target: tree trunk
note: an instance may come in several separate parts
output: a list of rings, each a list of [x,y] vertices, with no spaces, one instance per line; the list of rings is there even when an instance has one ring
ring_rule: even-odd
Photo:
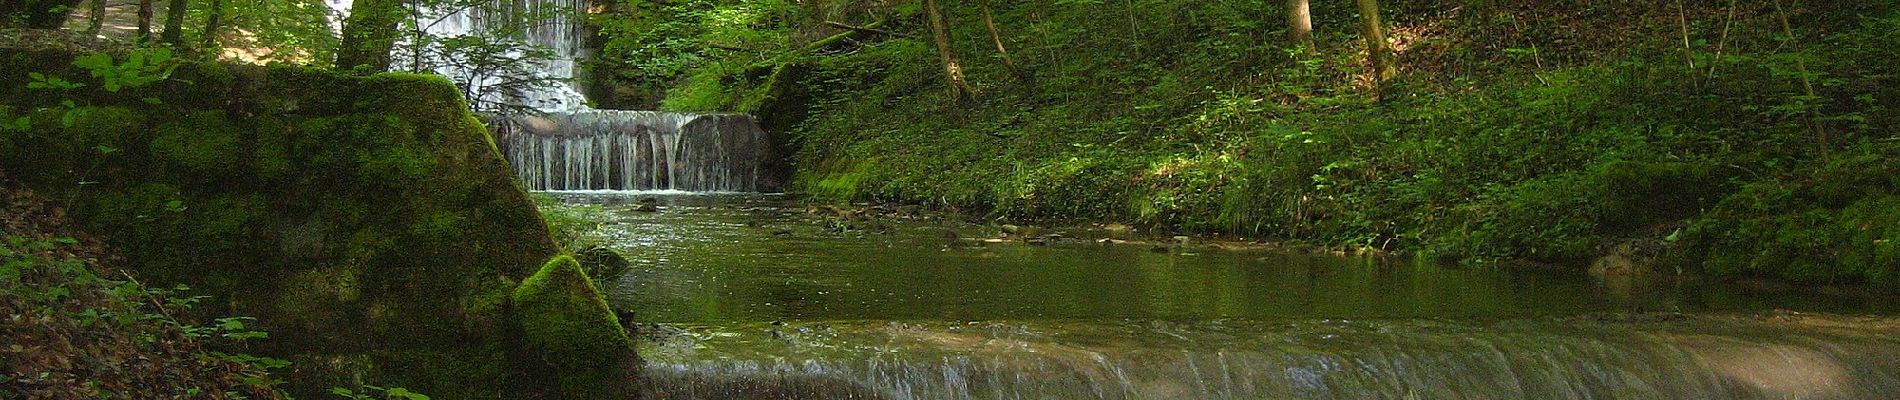
[[[1805,105],[1806,113],[1809,118],[1809,127],[1818,140],[1818,146],[1824,161],[1831,161],[1831,146],[1828,133],[1825,128],[1818,110],[1820,104],[1808,104],[1804,101],[1796,101]],[[1798,39],[1793,30],[1786,11],[1783,7],[1780,0],[1774,0],[1773,3],[1779,23],[1785,38],[1784,43],[1799,53],[1799,46]],[[1805,64],[1804,57],[1798,55],[1793,58],[1800,77],[1804,94],[1806,99],[1821,100],[1814,87],[1810,72]]]
[[[202,33],[202,48],[215,56],[223,52],[219,39],[219,32],[221,28],[222,19],[224,15],[224,0],[211,0],[210,7],[205,26]]]
[[[960,100],[965,99],[972,91],[966,81],[959,61],[954,55],[950,45],[948,29],[939,6],[936,0],[925,0],[929,22],[935,44],[939,51],[946,78],[946,86],[953,99]]]
[[[1368,60],[1371,65],[1375,85],[1392,77],[1395,73],[1393,66],[1394,62],[1394,55],[1389,43],[1386,38],[1377,0],[1356,0],[1364,23],[1363,33],[1368,49]]]
[[[188,0],[169,0],[168,5],[164,29],[161,35],[163,42],[174,47],[182,46],[183,42],[183,27],[188,8]]]
[[[999,54],[1006,67],[1014,74],[1018,69],[1014,61],[1009,54],[995,21],[988,0],[979,0],[979,4],[985,24]]]
[[[1293,45],[1308,49],[1312,47],[1311,38],[1312,28],[1313,28],[1310,9],[1308,0],[1288,0],[1288,10],[1287,14],[1289,27],[1289,34]]]
[[[401,0],[356,0],[342,30],[342,42],[337,51],[336,68],[344,70],[358,70],[362,72],[379,72],[388,70],[392,59],[391,55],[397,36],[397,27],[405,10]]]
[[[87,33],[91,35],[98,35],[102,30],[104,15],[106,12],[106,0],[93,0],[90,4]]]
[[[154,13],[154,0],[139,0],[137,14],[137,41],[142,42],[151,42],[151,24]]]

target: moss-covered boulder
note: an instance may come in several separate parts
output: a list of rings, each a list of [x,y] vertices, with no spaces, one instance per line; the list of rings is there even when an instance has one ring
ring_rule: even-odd
[[[540,365],[535,372],[538,377],[558,382],[550,398],[589,399],[626,398],[634,376],[629,373],[637,362],[629,336],[579,263],[570,256],[559,256],[552,259],[516,289],[513,296],[525,348]]]
[[[321,398],[330,384],[366,383],[403,387],[443,398],[494,398],[535,391],[538,382],[521,373],[509,300],[516,286],[559,250],[531,201],[515,181],[485,128],[468,110],[459,90],[441,77],[406,74],[355,76],[295,67],[238,67],[190,61],[173,66],[169,78],[113,91],[73,62],[77,55],[57,50],[0,50],[0,158],[0,170],[60,200],[79,225],[116,246],[139,275],[166,285],[185,284],[214,299],[207,311],[252,316],[272,335],[258,352],[299,362],[291,388],[298,397]],[[28,70],[86,85],[71,89],[29,88]]]

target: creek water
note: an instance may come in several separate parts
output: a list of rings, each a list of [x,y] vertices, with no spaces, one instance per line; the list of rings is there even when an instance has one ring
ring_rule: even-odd
[[[1900,398],[1900,318],[1900,305],[1878,297],[1803,292],[1755,293],[1725,285],[1673,280],[1636,289],[1602,283],[1582,273],[1456,268],[1273,250],[1225,250],[1202,245],[1104,244],[1093,239],[1116,234],[1078,230],[1043,245],[973,240],[1003,236],[997,227],[950,220],[840,216],[807,208],[781,196],[749,194],[636,194],[595,192],[557,195],[601,224],[599,233],[634,262],[631,271],[603,287],[616,307],[633,310],[647,365],[642,384],[649,399],[968,399],[1559,398]],[[657,198],[661,212],[639,212],[635,200]]]

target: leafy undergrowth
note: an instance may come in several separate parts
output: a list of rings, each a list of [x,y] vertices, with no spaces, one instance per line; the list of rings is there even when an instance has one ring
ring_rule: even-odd
[[[1519,3],[1384,1],[1398,76],[1376,84],[1367,72],[1365,45],[1350,25],[1360,20],[1350,3],[1313,3],[1317,25],[1312,48],[1289,47],[1275,2],[1052,1],[992,4],[996,35],[977,4],[945,4],[951,45],[975,93],[960,100],[947,93],[943,68],[917,5],[865,6],[850,12],[808,7],[779,19],[764,0],[706,15],[759,17],[751,27],[779,32],[756,35],[705,29],[694,40],[727,44],[754,37],[778,41],[824,36],[797,18],[893,21],[889,28],[913,35],[861,37],[853,47],[803,55],[705,52],[665,58],[675,63],[649,71],[683,71],[663,105],[683,110],[734,109],[774,116],[805,116],[787,128],[798,149],[793,190],[840,199],[897,201],[984,212],[999,220],[1116,221],[1181,232],[1225,232],[1402,252],[1451,263],[1514,259],[1577,265],[1624,240],[1677,243],[1678,262],[1716,274],[1900,287],[1900,262],[1884,255],[1886,214],[1882,191],[1852,192],[1833,204],[1806,193],[1835,180],[1823,173],[1845,159],[1900,157],[1897,117],[1900,10],[1891,2],[1808,3],[1780,8],[1769,2],[1691,2],[1662,7],[1641,1]],[[1895,166],[1884,162],[1859,166],[1890,176]],[[760,61],[780,64],[770,76],[757,73]]]
[[[31,193],[0,184],[0,260],[0,337],[8,338],[0,347],[0,392],[38,399],[92,399],[115,398],[164,399],[283,399],[268,371],[285,365],[284,361],[242,354],[243,341],[265,336],[245,327],[246,318],[222,318],[200,325],[181,315],[203,298],[189,295],[185,287],[153,288],[112,267],[114,254],[100,242],[63,227],[63,211]]]

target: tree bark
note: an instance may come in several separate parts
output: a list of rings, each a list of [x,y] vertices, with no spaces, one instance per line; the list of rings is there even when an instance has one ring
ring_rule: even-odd
[[[221,28],[222,19],[224,15],[224,0],[211,0],[210,7],[205,26],[202,33],[202,48],[215,56],[220,53],[222,49],[219,39],[219,32]]]
[[[908,34],[882,29],[875,28],[867,26],[855,26],[835,21],[822,21],[825,25],[833,27],[866,33],[873,33],[897,37],[912,38],[914,37]]]
[[[102,30],[104,15],[106,11],[106,0],[93,0],[90,4],[87,33],[91,35],[98,35]]]
[[[1824,161],[1831,161],[1831,146],[1828,133],[1825,128],[1818,110],[1819,104],[1805,104],[1806,113],[1809,118],[1809,127],[1817,138],[1820,152]],[[1773,0],[1773,4],[1785,38],[1783,43],[1799,51],[1798,39],[1794,33],[1786,11],[1783,7],[1780,0]],[[1819,97],[1812,81],[1811,75],[1802,56],[1798,55],[1793,58],[1800,77],[1805,98],[1819,101]]]
[[[392,59],[391,55],[397,36],[397,27],[405,11],[401,0],[356,0],[342,30],[342,41],[337,53],[336,68],[344,70],[359,70],[363,72],[379,72],[388,70]]]
[[[164,43],[175,47],[183,45],[183,27],[188,8],[188,0],[169,0],[164,27],[161,37]]]
[[[1288,10],[1287,14],[1289,27],[1289,35],[1293,45],[1308,49],[1312,48],[1311,35],[1313,28],[1309,0],[1288,0]]]
[[[981,9],[984,21],[992,40],[1002,60],[1007,68],[1014,74],[1018,70],[1016,64],[1010,55],[1000,34],[1000,32],[994,20],[992,11],[987,0],[979,0],[979,5]]]
[[[152,38],[151,33],[151,24],[154,13],[154,0],[139,0],[137,14],[137,40],[140,42],[150,42]]]
[[[940,57],[945,74],[947,90],[954,100],[964,100],[972,91],[966,81],[959,61],[955,56],[949,42],[949,36],[948,29],[939,6],[936,0],[925,0],[930,27],[935,44],[939,51]]]
[[[1392,77],[1395,73],[1393,66],[1394,62],[1394,55],[1389,43],[1386,38],[1377,0],[1356,0],[1364,24],[1363,29],[1363,34],[1368,50],[1368,60],[1371,65],[1375,85]]]

